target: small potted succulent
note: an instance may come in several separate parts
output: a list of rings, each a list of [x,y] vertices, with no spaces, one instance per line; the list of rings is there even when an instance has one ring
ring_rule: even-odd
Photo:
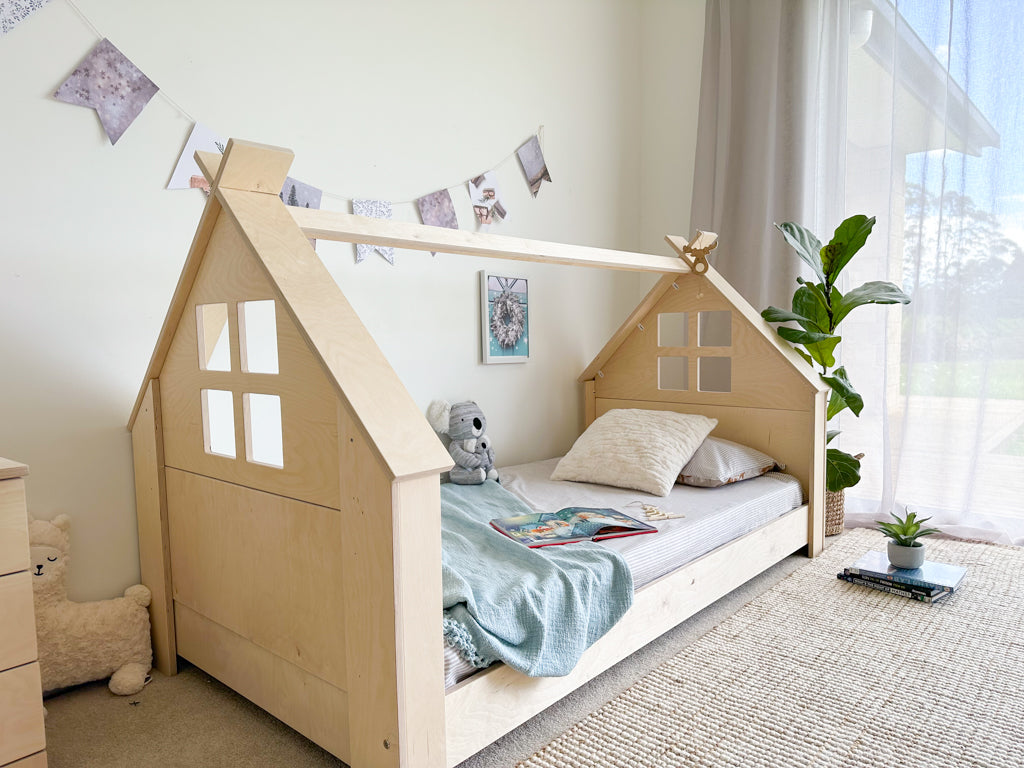
[[[924,547],[918,538],[940,532],[935,528],[923,528],[922,524],[932,518],[917,518],[917,514],[908,510],[903,519],[894,513],[890,513],[896,522],[876,521],[878,529],[888,538],[887,553],[890,564],[899,569],[912,569],[921,567],[924,561]]]

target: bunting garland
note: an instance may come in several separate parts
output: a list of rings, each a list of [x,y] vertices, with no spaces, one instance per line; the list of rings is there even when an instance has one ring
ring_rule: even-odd
[[[64,0],[100,40],[78,65],[70,77],[57,88],[53,96],[61,101],[94,109],[112,145],[116,144],[149,102],[159,91],[173,108],[193,123],[193,127],[165,189],[199,188],[209,195],[209,184],[194,161],[195,150],[225,152],[226,142],[209,128],[197,121],[166,94],[103,35],[71,0]],[[495,171],[491,170],[473,177],[466,182],[478,227],[484,229],[509,218]],[[450,191],[450,186],[408,202],[415,204],[423,224],[459,229],[459,223]],[[541,129],[515,151],[533,197],[537,196],[542,181],[552,182],[540,144]],[[323,196],[340,197],[288,176],[279,195],[286,204],[320,209]],[[0,0],[0,36],[46,4],[50,0]],[[392,219],[392,201],[351,199],[353,214],[383,219]],[[374,250],[394,266],[393,248],[356,244],[356,263],[360,263]]]

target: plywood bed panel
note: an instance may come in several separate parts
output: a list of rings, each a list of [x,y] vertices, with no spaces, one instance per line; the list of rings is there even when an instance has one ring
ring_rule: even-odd
[[[177,672],[177,653],[174,638],[174,620],[170,570],[170,546],[168,538],[162,428],[160,422],[159,379],[149,381],[132,430],[133,462],[136,496],[136,512],[140,546],[140,572],[142,583],[150,585],[152,596],[150,605],[151,635],[155,667],[167,676]]]
[[[727,298],[719,275],[710,270],[706,275],[672,280],[670,290],[664,290],[663,283],[656,287],[662,294],[633,325],[615,350],[615,354],[600,366],[595,378],[597,396],[616,399],[698,403],[704,405],[740,405],[782,409],[803,409],[812,387],[808,382],[795,380],[787,360],[779,355],[778,345],[761,330],[763,322],[759,316],[751,316]],[[700,346],[698,331],[700,314],[709,312],[729,312],[731,317],[731,343],[724,346]],[[698,370],[700,358],[728,358],[731,365],[731,389],[725,393],[700,388]],[[659,315],[687,313],[688,344],[676,346],[662,346],[659,342]],[[689,387],[685,390],[667,389],[659,380],[659,358],[687,358]]]
[[[347,724],[349,703],[347,693],[303,669],[294,665],[182,605],[176,606],[178,634],[178,646],[183,657],[333,754],[346,761],[350,761],[349,733]]]
[[[213,229],[208,248],[209,254],[199,269],[160,376],[166,465],[330,507],[339,507],[336,395],[284,307],[275,302],[279,374],[249,373],[242,371],[237,304],[249,301],[276,300],[276,295],[228,214],[222,213]],[[198,394],[203,388],[233,392],[235,413],[243,411],[242,394],[249,393],[280,396],[281,422],[288,425],[283,434],[284,467],[275,468],[246,461],[246,435],[242,419],[236,419],[235,460],[205,451],[202,404]],[[200,370],[197,305],[226,306],[230,349],[230,371]]]
[[[343,528],[340,512],[175,469],[167,468],[167,486],[171,561],[176,606],[185,606],[239,636],[343,690],[347,687],[345,644],[344,577],[342,564]],[[178,652],[189,659],[184,648]]]

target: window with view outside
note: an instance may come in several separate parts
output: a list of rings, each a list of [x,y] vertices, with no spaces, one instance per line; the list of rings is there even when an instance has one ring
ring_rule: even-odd
[[[913,297],[910,305],[887,312],[861,313],[844,333],[843,358],[868,404],[860,418],[844,417],[841,436],[867,453],[862,482],[847,491],[847,516],[864,523],[907,503],[953,531],[1024,544],[1024,128],[1019,117],[1024,99],[1024,6],[1016,0],[899,0],[853,0],[851,11],[847,137],[847,211],[878,216],[875,233],[847,276],[850,286],[885,275]]]

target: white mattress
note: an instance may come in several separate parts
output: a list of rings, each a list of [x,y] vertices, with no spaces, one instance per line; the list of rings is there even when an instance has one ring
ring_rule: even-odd
[[[684,516],[650,522],[660,530],[658,534],[609,539],[598,543],[621,552],[631,570],[636,590],[728,542],[754,530],[801,505],[805,501],[799,482],[792,476],[777,472],[717,488],[700,488],[678,485],[664,498],[642,492],[594,484],[550,480],[550,476],[559,458],[500,468],[501,483],[537,512],[548,512],[571,506],[610,507],[645,521],[640,503],[652,504],[668,514],[680,514]],[[454,649],[445,645],[445,685],[450,686],[478,670],[460,657]]]

